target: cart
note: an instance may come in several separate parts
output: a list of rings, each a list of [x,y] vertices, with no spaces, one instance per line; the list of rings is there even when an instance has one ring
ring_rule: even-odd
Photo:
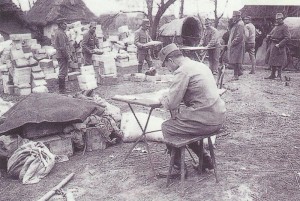
[[[287,44],[287,63],[283,68],[283,70],[292,70],[299,71],[300,69],[300,39],[290,39]]]
[[[195,60],[199,60],[199,58],[203,58],[202,56],[202,52],[204,52],[203,47],[202,49],[196,48],[199,44],[203,30],[203,26],[201,22],[201,21],[194,17],[187,17],[179,19],[172,20],[172,21],[168,23],[163,25],[159,30],[158,35],[158,40],[162,41],[163,42],[163,46],[165,46],[171,43],[175,43],[182,51],[184,55],[190,58]]]

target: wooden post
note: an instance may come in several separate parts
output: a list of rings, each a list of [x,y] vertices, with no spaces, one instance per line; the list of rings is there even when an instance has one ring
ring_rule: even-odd
[[[71,180],[75,174],[76,173],[72,173],[70,174],[57,185],[48,192],[41,198],[37,201],[46,201],[50,199],[53,195],[55,195],[56,190],[60,189],[61,188]]]

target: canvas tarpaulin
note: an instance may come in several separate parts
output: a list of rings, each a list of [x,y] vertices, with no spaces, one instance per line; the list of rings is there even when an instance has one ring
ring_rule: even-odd
[[[92,101],[73,98],[57,94],[46,93],[36,94],[31,94],[27,96],[8,110],[3,116],[5,118],[4,122],[0,126],[0,134],[2,134],[13,131],[19,128],[28,123],[36,123],[49,122],[53,123],[58,122],[83,122],[91,113],[100,115],[104,112],[104,108],[93,102]]]
[[[202,27],[201,23],[197,18],[193,17],[185,17],[187,18],[176,19],[168,23],[163,25],[159,30],[158,37],[164,44],[164,46],[169,44],[172,42],[174,42],[180,45],[193,46],[194,46],[200,42],[201,33],[202,31]]]
[[[289,30],[291,34],[291,38],[293,39],[297,39],[300,40],[300,17],[287,17],[284,21],[284,22],[288,27]]]

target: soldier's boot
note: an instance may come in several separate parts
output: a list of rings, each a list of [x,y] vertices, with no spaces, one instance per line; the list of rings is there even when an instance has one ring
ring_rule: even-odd
[[[272,66],[271,68],[272,72],[271,70],[271,75],[267,77],[264,78],[266,79],[274,79],[277,77],[275,75],[276,71],[276,67]]]
[[[138,73],[142,73],[142,65],[139,64],[138,67]]]
[[[63,94],[66,93],[65,80],[64,78],[59,78],[58,83],[59,81],[59,93]]]
[[[281,81],[282,79],[281,75],[282,73],[282,68],[280,67],[279,66],[277,70],[278,72],[277,78],[278,77]]]

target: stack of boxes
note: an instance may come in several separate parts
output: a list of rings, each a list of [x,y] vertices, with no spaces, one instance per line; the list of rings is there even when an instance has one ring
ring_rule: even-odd
[[[93,65],[95,66],[97,82],[98,83],[101,85],[109,85],[116,84],[117,80],[117,72],[114,55],[110,54],[104,54],[102,55],[93,55],[92,60],[93,58]]]
[[[45,79],[49,79],[58,78],[58,74],[55,69],[54,67],[54,63],[53,59],[43,59],[39,61],[39,66],[44,73],[45,77]]]
[[[36,66],[32,68],[32,92],[35,93],[46,93],[48,92],[48,88],[46,87],[47,83],[45,79],[45,75],[40,66]],[[41,61],[40,64],[41,66]],[[43,63],[42,65],[44,65]]]
[[[31,40],[31,34],[12,34],[11,33],[10,38],[12,41],[12,46],[10,54],[10,59],[12,63],[12,64],[9,69],[10,74],[12,77],[12,82],[8,82],[14,84],[14,93],[17,95],[27,95],[31,93],[31,66],[33,65],[37,65],[37,62],[32,58],[33,56],[30,50],[30,48],[27,44],[27,40]]]
[[[47,92],[45,77],[36,59],[40,57],[47,57],[46,51],[38,44],[36,40],[31,38],[31,34],[10,34],[10,45],[6,47],[1,56],[1,63],[0,68],[4,93],[20,95],[27,95],[33,92],[33,88],[35,92]],[[43,86],[43,90],[36,90],[36,87],[41,87],[39,86]],[[41,63],[45,66],[45,63],[51,63],[50,61],[46,61]],[[7,41],[0,43],[6,45]]]
[[[83,90],[91,90],[97,88],[97,82],[95,72],[93,65],[88,65],[90,66],[83,66],[80,68],[81,72],[81,75],[78,75],[77,77],[80,89]]]
[[[50,152],[56,155],[62,155],[73,156],[72,137],[70,134],[64,134],[63,131],[64,127],[64,123],[56,122],[57,123],[49,122],[43,122],[41,123],[29,123],[25,124],[22,128],[22,137],[34,141],[42,142],[49,148]]]

